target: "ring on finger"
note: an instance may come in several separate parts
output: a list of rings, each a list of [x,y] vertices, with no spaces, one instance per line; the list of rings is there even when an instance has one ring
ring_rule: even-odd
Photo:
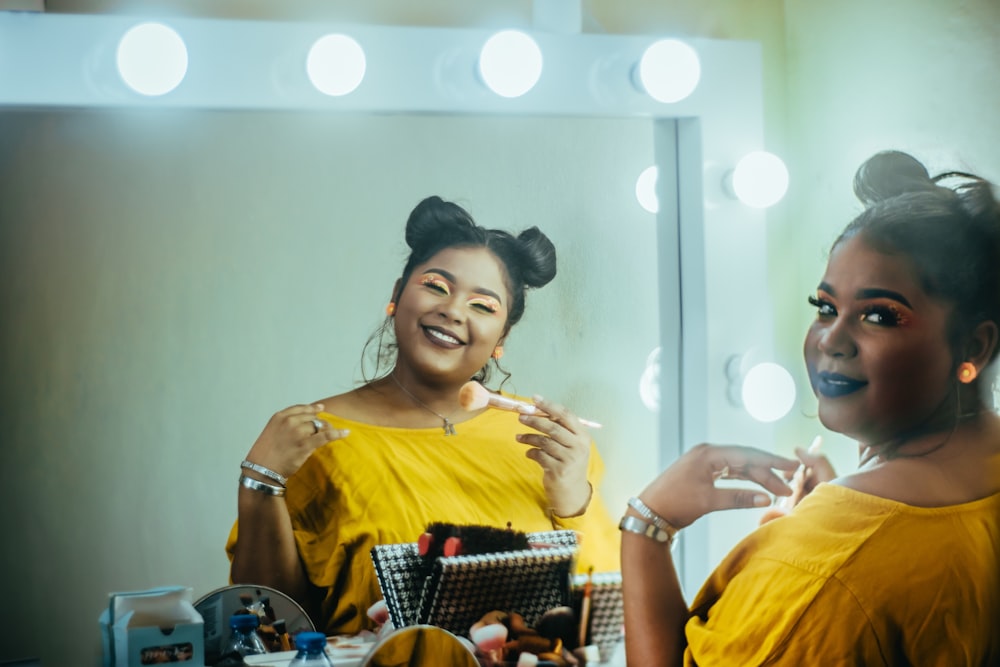
[[[320,420],[315,418],[311,420],[311,423],[314,427],[314,434],[319,433],[319,432],[323,426],[323,422]]]
[[[715,472],[713,477],[716,479],[730,479],[731,477],[730,467],[727,465],[722,468],[722,469]]]

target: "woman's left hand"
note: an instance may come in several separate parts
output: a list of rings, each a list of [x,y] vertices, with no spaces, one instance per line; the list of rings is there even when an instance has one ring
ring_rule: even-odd
[[[786,458],[752,447],[732,445],[711,445],[702,443],[687,451],[663,472],[640,493],[639,498],[652,510],[678,529],[686,527],[705,514],[719,510],[768,506],[771,502],[770,496],[752,488],[715,486],[718,479],[742,480],[753,482],[775,496],[789,496],[793,492],[778,473],[786,472],[790,474],[799,466],[799,460]]]
[[[529,445],[526,456],[537,462],[543,470],[543,484],[552,510],[559,517],[570,517],[582,514],[587,508],[592,490],[587,478],[591,439],[587,430],[573,413],[563,406],[536,396],[533,403],[547,415],[521,415],[519,421],[541,433],[518,434],[517,441]]]

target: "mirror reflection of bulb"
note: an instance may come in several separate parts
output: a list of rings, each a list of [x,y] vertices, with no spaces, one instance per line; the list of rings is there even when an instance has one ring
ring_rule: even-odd
[[[644,169],[636,180],[635,193],[637,199],[642,208],[651,213],[657,214],[659,208],[659,202],[656,190],[658,177],[658,167],[654,165]]]
[[[646,365],[640,377],[639,384],[639,393],[642,401],[646,408],[653,412],[658,412],[660,408],[660,387],[659,383],[660,367],[660,347],[656,347],[647,358]]]

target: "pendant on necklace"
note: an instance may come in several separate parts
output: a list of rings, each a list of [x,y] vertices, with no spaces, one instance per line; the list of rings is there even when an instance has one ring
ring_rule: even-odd
[[[454,426],[448,418],[443,418],[443,425],[444,435],[456,435],[456,432]]]

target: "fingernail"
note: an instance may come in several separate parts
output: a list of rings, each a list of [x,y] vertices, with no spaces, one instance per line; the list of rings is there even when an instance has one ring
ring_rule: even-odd
[[[348,429],[340,429],[339,432],[339,437],[343,438],[344,437],[348,436],[350,434],[350,430]]]
[[[537,403],[537,402],[541,402],[545,400],[541,395],[533,395],[533,401]]]
[[[771,499],[769,495],[763,494],[755,494],[753,500],[754,506],[759,507],[763,507],[771,505]]]

